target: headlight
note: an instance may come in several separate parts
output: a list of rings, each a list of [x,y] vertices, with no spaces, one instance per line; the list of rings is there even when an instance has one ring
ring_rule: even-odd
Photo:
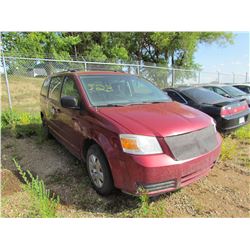
[[[157,154],[163,153],[162,152],[162,150],[160,146],[156,137],[151,136],[147,136],[128,134],[121,134],[119,135],[122,147],[124,152],[137,155]]]

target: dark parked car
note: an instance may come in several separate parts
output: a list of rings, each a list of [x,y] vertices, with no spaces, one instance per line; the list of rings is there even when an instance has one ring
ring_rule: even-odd
[[[237,85],[233,85],[233,87],[237,88],[242,91],[246,93],[246,94],[250,94],[250,85],[248,84],[235,84]]]
[[[246,99],[247,102],[250,108],[250,94],[246,94],[246,93],[240,90],[239,89],[229,85],[224,85],[218,84],[220,85],[207,85],[201,86],[215,92],[216,93],[227,98],[233,98],[237,100],[239,100],[243,98]]]
[[[218,130],[223,131],[228,131],[239,127],[244,125],[244,124],[248,123],[250,110],[245,100],[238,100],[226,98],[207,89],[200,87],[187,87],[185,88],[180,88],[176,89],[170,88],[165,90],[172,99],[176,101],[190,106],[198,109],[209,115],[215,119],[217,126]]]
[[[45,80],[41,90],[41,114],[44,130],[47,134],[51,134],[79,159],[85,161],[88,173],[95,190],[102,195],[108,195],[115,187],[127,193],[138,194],[139,187],[151,196],[178,189],[193,182],[208,173],[218,158],[222,140],[211,117],[193,108],[174,102],[162,91],[146,80],[135,76],[119,72],[66,72],[53,75]]]

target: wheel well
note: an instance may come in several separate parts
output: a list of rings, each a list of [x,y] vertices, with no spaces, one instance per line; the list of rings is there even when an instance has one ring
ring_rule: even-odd
[[[95,140],[91,139],[86,139],[83,145],[83,162],[87,163],[86,162],[86,159],[88,150],[90,147],[90,146],[94,145],[94,144],[98,146],[103,154],[108,164],[109,170],[112,178],[113,180],[113,177],[110,165],[109,166],[109,162],[103,149],[102,148]]]
[[[83,146],[83,160],[86,161],[86,158],[88,150],[91,145],[96,144],[99,146],[94,140],[90,139],[86,139]]]

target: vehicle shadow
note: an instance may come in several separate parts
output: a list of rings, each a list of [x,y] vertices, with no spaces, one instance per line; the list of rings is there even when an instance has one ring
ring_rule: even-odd
[[[33,176],[37,176],[44,181],[47,188],[60,197],[60,203],[75,209],[90,213],[104,214],[107,217],[114,217],[121,213],[128,217],[130,213],[137,209],[140,205],[140,201],[138,197],[134,197],[123,193],[116,189],[111,195],[104,197],[96,193],[91,184],[85,166],[65,149],[61,144],[54,139],[42,140],[37,133],[32,132],[38,130],[40,125],[30,124],[26,126],[24,125],[18,128],[19,133],[15,133],[5,130],[2,134],[2,154],[4,158],[1,166],[10,170],[22,181],[13,161],[14,157],[23,170],[29,170]],[[30,128],[33,128],[31,132]]]

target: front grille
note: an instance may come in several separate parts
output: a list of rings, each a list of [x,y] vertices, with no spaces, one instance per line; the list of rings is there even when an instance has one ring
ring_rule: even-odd
[[[169,147],[176,160],[184,160],[196,157],[209,152],[213,150],[217,145],[218,144],[216,136],[216,132],[214,127],[212,124],[211,126],[199,130],[184,134],[173,136],[165,137],[164,139],[167,144]]]
[[[175,188],[176,186],[176,180],[168,180],[170,181],[160,182],[162,183],[151,184],[143,185],[143,187],[146,191],[150,192],[154,191],[163,190],[171,188]]]

